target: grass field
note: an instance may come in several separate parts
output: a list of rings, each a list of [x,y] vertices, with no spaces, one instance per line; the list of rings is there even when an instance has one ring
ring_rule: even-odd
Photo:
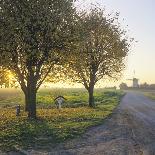
[[[146,92],[143,94],[153,100],[155,100],[155,91],[153,92]]]
[[[111,114],[114,109],[118,104],[121,98],[124,93],[120,91],[116,91],[100,89],[96,89],[94,94],[95,98],[96,108],[93,109],[88,107],[88,101],[87,103],[88,95],[85,89],[48,89],[40,90],[37,95],[37,110],[38,120],[27,120],[27,114],[23,111],[21,112],[21,116],[17,117],[15,115],[15,107],[17,104],[21,104],[23,110],[24,104],[24,97],[20,90],[12,90],[4,89],[0,91],[0,150],[7,151],[14,150],[18,147],[23,148],[30,148],[47,149],[55,146],[55,145],[68,139],[70,139],[80,135],[85,132],[87,128],[96,125],[103,123],[104,118]],[[54,98],[59,95],[63,95],[67,99],[63,106],[62,110],[56,109],[54,102]]]

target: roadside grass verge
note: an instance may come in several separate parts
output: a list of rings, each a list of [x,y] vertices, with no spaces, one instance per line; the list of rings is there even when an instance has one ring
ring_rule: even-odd
[[[145,92],[144,95],[149,98],[153,100],[155,100],[155,92]]]
[[[15,108],[7,108],[2,106],[0,110],[0,146],[1,150],[5,151],[16,150],[16,147],[26,149],[30,148],[47,149],[53,147],[59,143],[63,142],[68,139],[71,139],[75,137],[79,136],[85,132],[89,127],[101,124],[105,118],[111,114],[114,109],[115,109],[124,93],[120,91],[104,91],[99,90],[95,92],[95,96],[96,108],[89,108],[86,100],[88,95],[78,90],[74,92],[66,93],[67,102],[61,110],[56,109],[54,103],[47,102],[49,99],[44,98],[46,107],[45,105],[43,108],[43,99],[37,109],[38,120],[31,120],[27,119],[27,114],[23,111],[19,117],[15,116]],[[48,95],[48,93],[40,92],[39,96],[43,97]]]

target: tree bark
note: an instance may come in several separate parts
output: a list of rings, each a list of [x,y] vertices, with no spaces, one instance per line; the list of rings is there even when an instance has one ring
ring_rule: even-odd
[[[90,86],[88,91],[89,95],[89,106],[91,107],[95,107],[94,97],[93,93],[94,95],[94,85],[93,85],[91,86]]]
[[[35,76],[34,78],[34,73],[31,69],[30,72],[30,73],[28,77],[27,84],[25,99],[26,106],[25,108],[28,112],[28,117],[31,118],[36,119],[36,95],[37,91],[36,88],[36,84],[37,82]]]
[[[35,120],[36,116],[36,91],[33,89],[29,91],[31,92],[28,94],[28,117],[30,118],[34,118]]]
[[[29,106],[29,100],[28,93],[26,92],[24,92],[25,98],[25,112],[28,112]]]
[[[28,112],[28,117],[31,118],[36,118],[36,90],[35,85],[34,87],[32,83],[29,87],[28,85],[26,92],[24,92],[25,98],[25,111]]]
[[[30,81],[27,87],[27,90],[25,94],[25,109],[28,113],[28,117],[30,118],[34,118],[35,120],[36,116],[36,85],[34,85],[33,81],[34,80]]]

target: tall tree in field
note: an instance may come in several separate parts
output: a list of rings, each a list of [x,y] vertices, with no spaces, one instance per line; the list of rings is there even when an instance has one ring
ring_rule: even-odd
[[[94,87],[97,82],[102,79],[106,76],[115,78],[118,77],[125,66],[125,59],[129,52],[130,42],[127,38],[125,32],[121,30],[120,25],[118,22],[118,13],[113,18],[109,15],[105,15],[103,10],[97,9],[93,9],[88,13],[84,14],[81,18],[81,28],[79,28],[80,35],[81,41],[77,43],[77,47],[72,54],[71,54],[66,58],[67,62],[65,72],[68,76],[72,80],[83,84],[88,91],[89,95],[89,104],[90,108],[95,106],[93,92],[94,94]]]
[[[0,24],[1,22],[0,31],[0,56],[1,64],[16,74],[17,79],[25,96],[26,109],[28,112],[28,117],[32,118],[36,118],[36,95],[37,91],[54,65],[59,61],[59,53],[61,52],[65,54],[65,52],[72,37],[75,14],[75,10],[73,7],[73,0],[0,0]]]

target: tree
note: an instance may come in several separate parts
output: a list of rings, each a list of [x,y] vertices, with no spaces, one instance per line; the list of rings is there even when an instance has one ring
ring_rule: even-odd
[[[73,7],[73,0],[10,0],[0,0],[0,20],[1,24],[0,29],[1,38],[0,45],[0,58],[2,65],[6,67],[13,72],[14,72],[21,87],[21,88],[25,95],[25,101],[26,109],[28,112],[28,117],[32,118],[36,118],[36,95],[37,91],[55,64],[59,62],[59,52],[65,54],[65,51],[67,51],[68,46],[71,41],[73,37],[73,29],[75,14],[75,10]]]
[[[118,78],[125,66],[125,59],[128,54],[130,44],[128,41],[125,31],[121,29],[118,19],[119,14],[116,12],[116,16],[112,17],[109,15],[105,15],[101,9],[96,8],[87,13],[83,14],[81,17],[81,28],[79,28],[80,38],[82,40],[77,43],[77,48],[71,53],[66,57],[66,64],[64,70],[65,74],[71,79],[75,82],[82,83],[87,90],[89,94],[89,107],[95,107],[93,92],[94,94],[94,87],[97,82],[105,77]]]

